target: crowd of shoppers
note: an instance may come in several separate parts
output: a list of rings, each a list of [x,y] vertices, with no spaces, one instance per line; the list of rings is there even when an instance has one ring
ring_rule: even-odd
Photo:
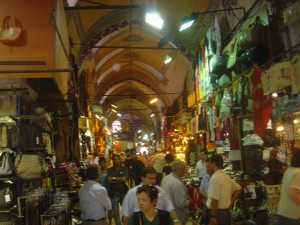
[[[146,165],[135,155],[131,155],[126,158],[133,161],[127,162],[127,166],[132,166],[134,182],[135,186],[129,185],[130,176],[129,173],[130,168],[123,166],[119,155],[115,154],[112,157],[112,166],[108,168],[106,159],[102,157],[99,158],[99,166],[95,164],[91,164],[87,169],[87,181],[80,191],[79,196],[82,215],[83,225],[106,225],[106,215],[108,215],[109,222],[111,225],[112,213],[116,225],[180,225],[186,225],[189,217],[190,216],[188,210],[193,201],[188,194],[186,186],[182,178],[186,175],[187,169],[186,163],[180,160],[176,160],[172,154],[159,153],[150,160],[146,160],[150,163]],[[200,159],[195,168],[196,176],[202,180],[198,190],[202,200],[201,206],[207,214],[202,219],[200,225],[231,225],[231,210],[235,200],[239,197],[242,189],[241,186],[224,173],[223,168],[224,163],[221,155],[215,154],[208,158],[201,152]],[[291,161],[291,167],[285,172],[282,183],[282,192],[278,208],[278,225],[299,225],[300,211],[300,149],[294,152]],[[166,174],[160,183],[160,172]],[[139,179],[135,176],[138,175]]]

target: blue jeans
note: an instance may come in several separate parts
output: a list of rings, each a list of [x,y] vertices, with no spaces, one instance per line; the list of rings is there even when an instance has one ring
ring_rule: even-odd
[[[278,221],[277,225],[300,225],[300,219],[297,220],[288,218],[280,215],[277,215],[277,221]]]
[[[116,225],[122,225],[120,217],[120,214],[119,209],[123,199],[122,199],[120,194],[115,194],[111,199],[112,204],[112,208],[115,222]]]

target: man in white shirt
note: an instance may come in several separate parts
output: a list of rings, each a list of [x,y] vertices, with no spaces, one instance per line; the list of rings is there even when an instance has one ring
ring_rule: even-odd
[[[195,167],[196,177],[202,179],[203,177],[207,172],[205,162],[206,162],[206,158],[207,158],[203,151],[202,150],[199,154],[199,161],[197,162]]]
[[[230,225],[231,223],[230,209],[235,201],[238,197],[241,191],[241,186],[233,180],[222,170],[223,166],[223,159],[221,155],[213,154],[206,162],[207,171],[211,176],[208,188],[208,198],[206,204],[210,212],[210,216],[209,225]]]
[[[83,225],[106,225],[105,216],[105,210],[111,210],[112,208],[111,200],[110,199],[105,188],[99,184],[100,170],[99,166],[95,165],[90,165],[87,169],[86,173],[88,181],[86,183],[79,191],[79,198],[81,210],[82,211],[81,218],[83,221]]]
[[[166,153],[164,152],[160,152],[156,154],[151,161],[151,166],[155,168],[156,172],[157,172],[156,185],[160,185],[161,183],[163,172],[163,167],[167,165],[167,163],[165,159]]]
[[[187,170],[187,166],[186,165],[183,161],[179,160],[175,160],[171,165],[171,173],[165,177],[162,183],[162,187],[171,200],[175,208],[175,211],[178,218],[181,224],[182,225],[186,225],[186,224],[188,220],[188,211],[189,205],[193,202],[190,198],[187,193],[187,189],[184,184],[182,180],[182,178],[185,174]]]
[[[126,225],[128,224],[128,218],[135,212],[141,211],[139,210],[137,199],[137,189],[143,185],[155,185],[156,181],[156,171],[153,167],[149,166],[146,166],[142,171],[142,177],[141,175],[142,183],[130,189],[127,193],[123,201],[122,206],[121,214],[123,215],[123,224]],[[155,186],[158,190],[159,191],[158,198],[156,205],[157,209],[169,211],[173,219],[174,223],[179,222],[177,219],[173,204],[162,188],[158,187],[160,186]]]

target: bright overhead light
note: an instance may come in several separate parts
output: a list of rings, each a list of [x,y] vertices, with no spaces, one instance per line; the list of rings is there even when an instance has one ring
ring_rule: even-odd
[[[192,26],[195,21],[198,17],[197,13],[193,12],[195,13],[192,13],[192,15],[188,17],[184,17],[180,23],[180,27],[179,31],[182,31]]]
[[[116,114],[120,117],[123,116],[119,113]]]
[[[149,139],[147,134],[145,134],[143,138],[144,140],[148,140]]]
[[[164,62],[166,64],[167,64],[172,61],[172,57],[171,57],[168,55],[166,55]]]
[[[138,133],[142,132],[142,130],[138,130]]]
[[[151,114],[150,117],[154,117],[155,115],[156,114]]]
[[[152,100],[151,98],[150,104],[152,104],[158,101],[158,98],[153,98]]]
[[[118,112],[114,109],[110,109],[114,112],[116,113]]]
[[[164,21],[161,18],[157,13],[148,13],[150,12],[146,13],[146,22],[151,25],[159,29],[161,29],[163,25]]]
[[[114,108],[118,108],[116,105],[112,104],[110,105]]]
[[[182,31],[192,26],[195,21],[195,19],[194,19],[192,20],[191,20],[187,22],[186,22],[180,26],[179,32],[180,31]]]
[[[280,132],[284,130],[284,127],[283,126],[279,126],[275,129],[279,132]]]

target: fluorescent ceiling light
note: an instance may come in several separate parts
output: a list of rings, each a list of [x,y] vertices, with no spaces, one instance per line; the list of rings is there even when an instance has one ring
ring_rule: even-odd
[[[118,112],[114,109],[110,109],[114,112],[116,113]]]
[[[138,130],[138,133],[142,132],[142,130]]]
[[[181,25],[179,31],[182,31],[192,26],[192,25],[195,21],[196,20],[192,20],[190,21],[189,21]]]
[[[164,62],[166,64],[167,64],[172,61],[172,57],[171,57],[168,55],[166,55]]]
[[[155,115],[156,114],[151,114],[150,117],[154,117]]]
[[[120,117],[123,116],[119,113],[116,114]]]
[[[193,12],[191,16],[187,17],[184,17],[180,23],[180,27],[179,31],[182,31],[192,26],[195,21],[198,17],[197,13]]]
[[[158,98],[153,98],[150,102],[150,104],[152,104],[158,101]]]
[[[157,13],[146,13],[146,22],[151,25],[159,29],[161,29],[163,25],[164,21],[161,18]]]

